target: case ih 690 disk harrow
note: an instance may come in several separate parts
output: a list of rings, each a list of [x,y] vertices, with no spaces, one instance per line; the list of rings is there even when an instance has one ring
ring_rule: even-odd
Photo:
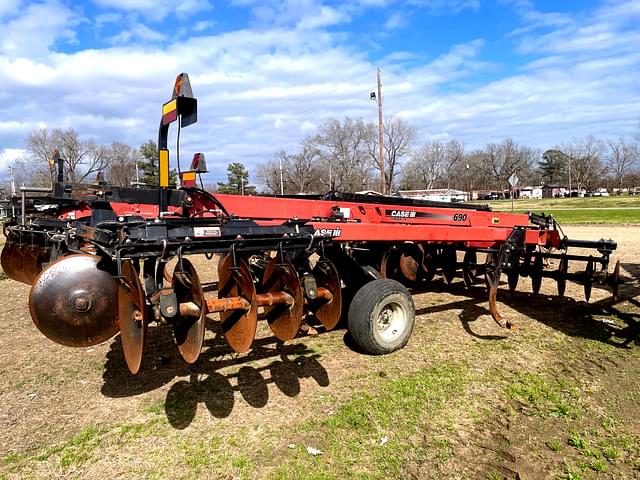
[[[528,276],[537,294],[543,277],[555,279],[561,297],[568,279],[583,283],[587,301],[594,281],[611,286],[616,296],[619,279],[619,265],[608,274],[610,256],[617,244],[610,240],[588,241],[567,239],[552,217],[492,212],[489,207],[332,192],[324,196],[268,197],[213,195],[195,187],[196,175],[206,169],[202,156],[196,153],[191,171],[181,172],[182,188],[169,188],[169,153],[167,146],[169,125],[178,119],[180,128],[197,122],[197,106],[186,73],[176,79],[172,100],[165,104],[159,131],[159,186],[152,188],[123,188],[103,184],[73,184],[65,181],[62,158],[54,158],[57,180],[50,189],[24,187],[12,199],[13,216],[3,227],[7,240],[1,255],[2,266],[8,277],[31,285],[29,306],[33,322],[46,337],[65,346],[85,347],[103,342],[120,332],[126,363],[134,375],[141,367],[147,329],[153,325],[171,324],[181,356],[189,363],[197,361],[204,339],[206,315],[216,313],[229,346],[238,353],[251,349],[260,312],[276,337],[284,341],[293,339],[305,324],[321,324],[327,331],[337,326],[344,313],[353,339],[366,353],[383,354],[404,347],[413,329],[415,310],[408,288],[431,281],[437,275],[449,284],[461,269],[464,282],[470,286],[481,274],[486,282],[491,316],[504,328],[514,327],[497,312],[496,295],[502,273],[513,290],[520,276]],[[205,294],[189,255],[219,255],[217,295]],[[568,273],[568,261],[584,263],[582,273]],[[593,250],[590,255],[569,254],[570,246]],[[171,259],[178,259],[172,273],[167,266]],[[560,266],[550,271],[550,258]]]

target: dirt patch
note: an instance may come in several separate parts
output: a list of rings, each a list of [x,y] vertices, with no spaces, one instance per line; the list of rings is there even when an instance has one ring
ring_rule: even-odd
[[[640,358],[637,344],[640,321],[640,238],[633,227],[565,227],[568,236],[588,239],[615,238],[623,277],[619,301],[613,301],[608,290],[595,284],[590,303],[584,302],[583,286],[569,282],[564,299],[558,299],[555,282],[546,278],[539,296],[531,294],[531,281],[522,278],[515,293],[502,286],[498,295],[501,311],[519,326],[515,333],[501,330],[490,317],[485,290],[481,284],[466,290],[459,277],[450,287],[436,281],[414,297],[418,316],[415,332],[406,349],[383,357],[363,356],[352,349],[343,329],[285,343],[276,341],[262,324],[252,352],[240,355],[229,352],[214,321],[209,321],[203,354],[192,367],[180,360],[170,328],[151,329],[141,374],[134,377],[128,373],[118,337],[97,347],[76,349],[59,346],[43,337],[31,322],[27,306],[29,287],[3,279],[0,318],[0,455],[3,459],[0,478],[195,478],[290,478],[322,468],[328,478],[340,478],[345,471],[364,478],[401,477],[430,478],[543,478],[575,475],[631,478],[640,476],[640,427],[638,423]],[[385,408],[366,414],[364,426],[352,411],[364,397],[377,404],[388,400],[375,395],[404,388],[407,377],[420,390],[421,372],[451,362],[465,375],[464,394],[442,401],[450,407],[434,411],[435,418],[416,417],[406,430],[381,421]],[[358,444],[380,447],[384,437],[398,444],[397,465],[390,456],[365,457]],[[205,283],[215,280],[214,265],[201,258],[196,266]],[[417,395],[408,405],[419,411],[433,399]],[[307,445],[324,449],[317,458],[306,452]],[[333,420],[345,414],[347,430]],[[332,449],[329,441],[344,442],[344,449]],[[364,458],[379,465],[363,465]]]

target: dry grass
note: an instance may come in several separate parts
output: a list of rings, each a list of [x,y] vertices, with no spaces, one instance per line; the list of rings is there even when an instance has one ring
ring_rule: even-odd
[[[30,321],[26,301],[29,287],[3,279],[2,324],[0,335],[0,457],[0,478],[348,478],[584,478],[601,477],[632,478],[640,475],[640,426],[638,422],[640,358],[637,341],[640,310],[638,281],[640,242],[628,228],[571,228],[569,235],[585,238],[612,237],[619,241],[619,253],[628,282],[622,287],[625,300],[613,305],[606,291],[594,287],[591,305],[582,302],[582,286],[569,284],[565,300],[556,299],[554,282],[544,281],[541,296],[532,297],[528,281],[522,281],[516,293],[500,290],[501,309],[520,327],[513,333],[502,331],[489,317],[484,290],[480,285],[467,291],[459,283],[445,289],[436,283],[415,297],[419,316],[413,338],[404,350],[382,357],[363,356],[352,349],[343,329],[277,344],[263,327],[253,351],[243,355],[231,354],[219,337],[215,322],[210,322],[203,354],[196,364],[188,367],[179,359],[169,329],[153,329],[140,376],[128,375],[118,338],[89,350],[60,347],[42,337]],[[214,277],[212,265],[203,262],[197,268],[209,282]],[[309,455],[307,446],[322,450],[323,455]]]

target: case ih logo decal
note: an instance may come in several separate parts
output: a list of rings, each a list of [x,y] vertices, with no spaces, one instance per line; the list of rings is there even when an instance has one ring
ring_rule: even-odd
[[[330,228],[319,228],[321,229],[317,229],[314,233],[314,236],[321,237],[333,237],[331,238],[340,237],[341,235],[341,229],[339,228],[332,229]]]
[[[417,212],[414,210],[408,211],[410,210],[387,210],[386,214],[392,216],[390,217],[399,218],[415,218]]]
[[[467,213],[457,213],[452,216],[451,214],[444,214],[425,212],[418,212],[414,210],[407,210],[387,209],[385,211],[385,215],[394,219],[407,219],[420,218],[450,221],[452,220],[458,222],[467,220]]]

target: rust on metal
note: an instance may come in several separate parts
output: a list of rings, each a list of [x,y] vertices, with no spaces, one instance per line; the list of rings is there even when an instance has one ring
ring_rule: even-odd
[[[172,278],[172,285],[179,307],[179,313],[172,319],[175,339],[182,358],[189,364],[195,363],[199,357],[204,339],[207,305],[198,275],[195,268],[189,260],[183,258],[176,265]],[[192,304],[196,307],[189,307],[189,314],[198,310],[198,315],[182,315],[182,308],[183,304]]]
[[[342,294],[340,277],[336,268],[330,260],[326,259],[321,259],[316,264],[312,272],[315,278],[318,287],[316,299],[309,302],[309,308],[327,330],[331,330],[336,327],[340,320],[342,312]]]
[[[272,303],[268,302],[264,304],[264,313],[270,328],[277,338],[284,341],[294,339],[299,330],[302,322],[304,304],[302,287],[294,267],[290,262],[282,260],[279,255],[272,259],[266,267],[262,281],[262,289],[268,296],[264,299],[269,301],[275,298],[279,298],[283,301]]]
[[[135,375],[140,369],[146,340],[147,322],[147,309],[144,292],[141,285],[138,272],[130,260],[125,260],[122,264],[122,278],[119,285],[117,297],[118,301],[118,313],[120,329],[120,336],[126,363],[131,373]]]
[[[38,329],[51,340],[64,345],[76,347],[84,347],[99,344],[114,336],[118,331],[118,283],[111,273],[100,268],[100,257],[84,254],[75,254],[60,258],[53,262],[36,277],[29,295],[29,306],[32,318]]]
[[[237,297],[243,297],[250,305],[249,310],[228,310],[219,313],[226,341],[234,351],[241,353],[249,350],[253,342],[257,327],[257,301],[255,289],[248,265],[243,259],[238,259],[234,266],[232,254],[227,254],[220,259],[218,266],[218,298]]]

